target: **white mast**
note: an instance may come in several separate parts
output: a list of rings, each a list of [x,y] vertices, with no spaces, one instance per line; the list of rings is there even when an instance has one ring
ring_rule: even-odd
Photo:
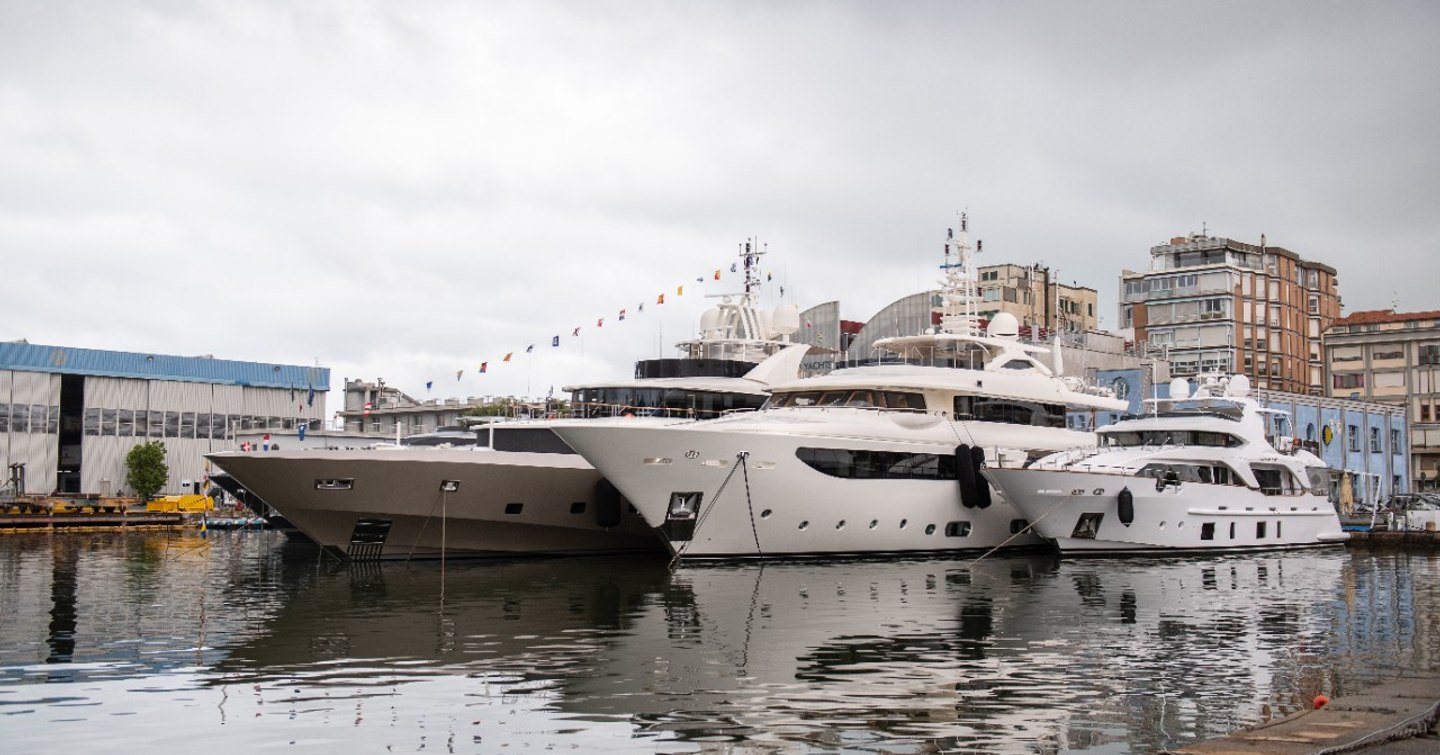
[[[941,332],[960,335],[981,336],[977,310],[978,286],[973,256],[981,251],[978,241],[974,248],[969,242],[967,213],[960,214],[960,228],[958,234],[952,229],[947,229],[947,239],[944,246],[945,262],[940,266],[945,276],[939,283],[941,287],[941,306],[936,309],[941,315],[940,322]]]

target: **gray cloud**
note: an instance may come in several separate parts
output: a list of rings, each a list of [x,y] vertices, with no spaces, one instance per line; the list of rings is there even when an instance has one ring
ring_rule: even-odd
[[[693,293],[636,317],[634,305],[730,263],[737,241],[756,235],[771,245],[767,266],[801,307],[837,297],[855,320],[933,280],[940,239],[960,208],[969,209],[990,261],[1048,262],[1065,278],[1100,289],[1103,313],[1113,324],[1118,273],[1148,264],[1148,246],[1206,225],[1215,234],[1278,244],[1338,267],[1347,308],[1435,309],[1440,161],[1431,133],[1440,113],[1440,8],[1429,2],[1350,3],[796,3],[145,3],[0,3],[0,238],[7,298],[0,339],[328,365],[341,376],[381,377],[416,393],[434,379],[438,396],[543,391],[555,384],[613,376],[689,333],[705,303]],[[534,342],[533,362],[495,369],[500,356]],[[584,326],[584,356],[568,333]]]

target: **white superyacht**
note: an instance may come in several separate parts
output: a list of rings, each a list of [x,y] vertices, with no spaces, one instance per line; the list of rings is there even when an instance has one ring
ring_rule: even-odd
[[[963,216],[960,231],[947,239],[938,326],[921,335],[880,339],[875,347],[905,361],[841,369],[827,375],[774,386],[771,398],[761,410],[700,422],[649,428],[608,421],[555,428],[555,432],[612,481],[678,557],[742,558],[958,551],[1041,544],[1018,512],[992,493],[978,471],[983,465],[1018,466],[1033,457],[1093,442],[1093,435],[1066,428],[1067,408],[1121,412],[1128,404],[1057,373],[1035,358],[1047,348],[1020,343],[1014,317],[1000,312],[980,334],[973,254]]]
[[[552,434],[555,425],[601,421],[600,417],[615,416],[635,425],[666,424],[761,405],[771,382],[793,380],[809,347],[789,340],[798,327],[798,310],[787,303],[772,310],[758,310],[757,251],[742,251],[747,273],[745,290],[704,313],[700,337],[681,343],[682,357],[637,361],[635,379],[568,387],[577,419],[495,423],[478,430],[481,443],[462,446],[392,446],[379,448],[216,453],[207,456],[236,482],[332,554],[357,560],[470,556],[571,555],[664,549],[651,530],[599,473]]]
[[[1328,496],[1333,472],[1319,459],[1285,435],[1286,416],[1248,397],[1249,384],[1246,376],[1204,379],[1193,396],[1185,379],[1172,380],[1171,399],[1152,401],[1155,413],[1098,429],[1099,448],[1053,454],[1024,469],[988,469],[983,473],[1033,522],[1035,530],[1068,554],[1114,554],[1267,550],[1337,544],[1349,539]]]

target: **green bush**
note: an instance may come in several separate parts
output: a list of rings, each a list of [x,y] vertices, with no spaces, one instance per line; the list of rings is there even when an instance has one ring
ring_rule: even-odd
[[[169,470],[165,460],[165,448],[158,440],[135,445],[126,456],[127,475],[126,483],[140,498],[148,500],[164,487],[168,479]]]

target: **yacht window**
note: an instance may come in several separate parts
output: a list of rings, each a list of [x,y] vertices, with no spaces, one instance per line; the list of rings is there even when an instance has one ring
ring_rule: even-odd
[[[1139,431],[1113,431],[1101,433],[1103,445],[1107,447],[1164,446],[1195,445],[1193,446],[1231,447],[1237,446],[1241,443],[1238,438],[1226,433],[1189,431],[1181,430],[1141,430]]]
[[[1049,404],[983,397],[957,396],[955,404],[956,417],[972,416],[978,420],[1014,424],[1062,428],[1066,426],[1066,412],[1063,404]]]
[[[1252,465],[1252,469],[1261,490],[1266,495],[1287,495],[1296,492],[1292,484],[1293,479],[1286,469],[1278,467],[1270,467],[1258,465]]]
[[[838,406],[843,404],[847,396],[847,391],[827,391],[821,394],[817,403],[821,406]]]
[[[920,393],[888,391],[884,393],[885,406],[890,409],[896,409],[914,411],[925,411],[926,407],[924,398]]]
[[[1029,362],[1024,360],[1015,359],[1009,361],[1004,365],[1004,369],[1019,370],[1023,370],[1032,369],[1033,365]]]
[[[956,479],[954,456],[949,454],[934,454],[842,449],[808,448],[801,447],[796,450],[796,457],[807,465],[829,476],[850,479],[909,479],[952,480]]]
[[[1325,467],[1307,467],[1306,472],[1311,494],[1317,496],[1328,496],[1330,487],[1331,477],[1331,471]]]
[[[844,405],[850,407],[874,407],[876,404],[870,390],[856,390],[851,391]]]
[[[787,394],[787,406],[806,407],[816,405],[819,396],[818,392],[799,392],[795,393]]]

